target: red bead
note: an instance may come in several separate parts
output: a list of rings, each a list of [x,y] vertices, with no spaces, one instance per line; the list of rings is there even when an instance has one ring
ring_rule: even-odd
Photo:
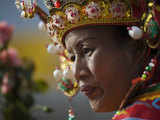
[[[23,6],[24,5],[24,1],[22,1]]]
[[[143,80],[141,79],[143,78],[139,77],[132,80],[132,85],[134,85]]]
[[[91,12],[91,13],[95,13],[96,11],[96,9],[92,9]]]
[[[143,74],[146,74],[148,77],[150,73],[146,71],[144,71]]]
[[[157,63],[157,60],[155,59],[151,59],[151,62],[155,64]]]
[[[56,8],[60,8],[61,6],[61,4],[59,0],[55,2],[54,5]]]

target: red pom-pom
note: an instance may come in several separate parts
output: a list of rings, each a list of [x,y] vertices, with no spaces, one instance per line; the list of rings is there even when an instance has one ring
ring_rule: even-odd
[[[56,8],[60,8],[61,6],[61,4],[59,0],[55,2],[54,5]]]

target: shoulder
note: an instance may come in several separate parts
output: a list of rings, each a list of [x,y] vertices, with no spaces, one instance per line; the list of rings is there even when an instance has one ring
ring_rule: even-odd
[[[114,115],[113,120],[158,120],[159,117],[160,119],[160,97],[156,97],[158,98],[152,98],[148,99],[150,98],[142,99],[138,100],[131,105],[129,106],[124,110],[120,111]]]

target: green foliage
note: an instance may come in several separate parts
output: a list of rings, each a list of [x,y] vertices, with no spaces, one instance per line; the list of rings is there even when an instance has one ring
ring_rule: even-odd
[[[38,79],[40,80],[35,80],[35,84],[34,91],[37,92],[46,92],[48,89],[48,84],[42,79]]]
[[[5,106],[7,106],[6,109],[5,107],[3,111],[5,120],[31,120],[31,117],[28,110],[24,104],[19,101],[14,102],[16,103],[9,103]]]

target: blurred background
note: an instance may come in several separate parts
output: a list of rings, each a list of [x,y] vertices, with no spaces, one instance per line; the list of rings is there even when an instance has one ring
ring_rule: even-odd
[[[49,89],[44,93],[38,93],[34,95],[36,102],[36,104],[46,105],[54,109],[53,113],[44,114],[43,112],[36,112],[38,111],[31,113],[39,120],[64,120],[68,118],[68,101],[66,97],[60,92],[56,90],[56,85],[54,80],[52,76],[52,73],[55,67],[58,63],[57,64],[57,59],[59,59],[47,53],[45,45],[49,43],[49,39],[46,33],[39,31],[38,28],[39,18],[37,17],[33,18],[35,19],[28,20],[20,18],[20,14],[17,10],[15,5],[14,4],[15,0],[0,0],[0,21],[5,21],[9,23],[7,24],[14,25],[15,28],[11,44],[11,46],[17,49],[18,50],[21,57],[28,57],[34,61],[36,66],[35,76],[33,77],[38,78],[42,78],[46,80],[46,81],[49,85]],[[88,102],[86,97],[79,93],[73,100],[72,103],[77,119],[78,120],[85,120],[89,119],[96,120],[107,120],[111,119],[112,115],[112,113],[95,113],[91,110]],[[44,10],[48,13],[47,9],[45,8],[43,4],[43,0],[38,0],[38,2],[43,9]]]

